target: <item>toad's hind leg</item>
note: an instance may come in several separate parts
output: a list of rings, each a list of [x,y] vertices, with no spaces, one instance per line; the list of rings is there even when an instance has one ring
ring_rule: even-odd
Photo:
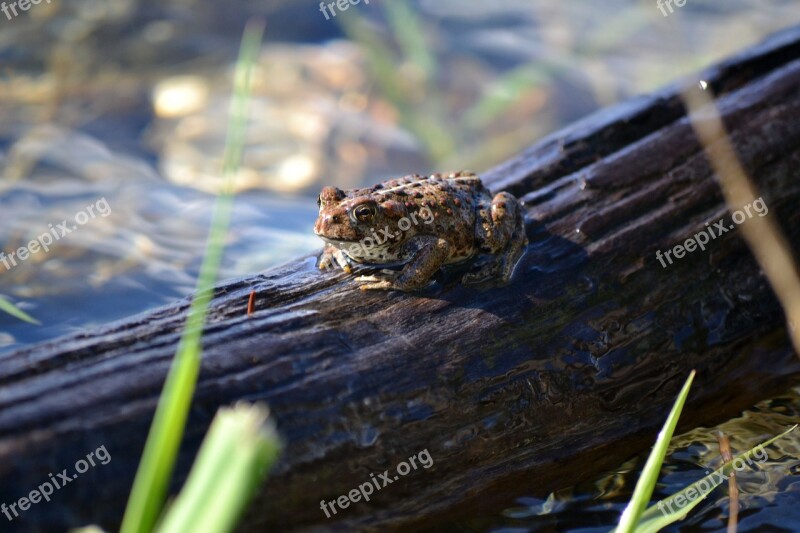
[[[433,276],[445,262],[450,252],[450,245],[446,240],[431,236],[417,236],[413,244],[419,247],[411,261],[405,265],[400,274],[392,279],[376,281],[363,279],[356,281],[371,281],[359,287],[363,290],[388,290],[411,291],[421,290],[429,285]]]
[[[515,218],[515,228],[511,239],[501,257],[502,264],[500,268],[499,277],[503,282],[507,282],[510,278],[517,264],[526,250],[529,242],[527,236],[524,218],[521,208],[517,207],[517,212]]]
[[[503,192],[498,194],[493,198],[489,214],[482,210],[477,230],[477,237],[482,242],[481,251],[493,255],[492,259],[478,270],[464,275],[462,282],[466,284],[480,283],[492,279],[498,279],[504,283],[510,278],[514,268],[524,252],[528,243],[522,211],[516,199],[508,193]]]

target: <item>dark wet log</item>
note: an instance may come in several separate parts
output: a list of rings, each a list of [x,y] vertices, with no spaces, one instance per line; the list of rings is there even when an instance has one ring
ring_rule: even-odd
[[[649,445],[690,368],[699,370],[684,422],[716,422],[786,387],[800,367],[791,352],[782,313],[768,285],[735,229],[664,268],[655,257],[727,214],[718,189],[673,87],[603,111],[550,137],[485,175],[488,184],[525,198],[529,249],[511,285],[480,290],[444,283],[422,294],[361,293],[350,276],[315,272],[311,257],[218,287],[204,339],[204,362],[178,471],[180,482],[216,409],[239,399],[268,401],[287,446],[282,461],[246,517],[246,531],[300,526],[381,527],[424,526],[489,512],[521,493],[541,494],[595,474]],[[112,529],[118,523],[161,387],[185,318],[187,300],[97,330],[22,350],[0,358],[0,502],[12,502],[103,444],[112,462],[90,470],[12,523],[31,531],[96,521]],[[702,75],[720,96],[721,109],[743,163],[761,187],[771,217],[776,215],[794,247],[800,242],[800,60],[800,28],[793,28]],[[319,501],[336,498],[425,449],[435,464],[429,469],[418,469],[326,520]],[[251,287],[258,291],[256,315],[248,320],[245,312]]]

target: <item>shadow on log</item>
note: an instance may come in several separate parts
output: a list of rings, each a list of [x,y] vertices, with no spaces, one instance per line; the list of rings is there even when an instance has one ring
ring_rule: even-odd
[[[181,482],[216,409],[240,399],[267,401],[287,446],[283,457],[244,519],[242,531],[302,528],[427,528],[460,518],[492,513],[522,493],[539,494],[591,477],[650,445],[691,368],[699,370],[683,423],[714,423],[786,388],[800,369],[785,332],[783,312],[735,228],[663,268],[656,256],[724,217],[731,224],[714,178],[684,114],[675,86],[602,111],[548,138],[483,176],[490,187],[510,191],[525,201],[530,246],[510,286],[478,289],[443,283],[419,294],[360,292],[350,275],[317,272],[311,257],[217,287],[204,337],[204,360],[177,473]],[[185,318],[188,300],[94,330],[25,349],[0,357],[0,502],[13,502],[100,446],[107,447],[111,463],[92,468],[9,524],[29,531],[52,530],[94,522],[113,530],[118,526],[154,409]],[[800,240],[800,45],[800,28],[792,28],[701,75],[720,98],[719,106],[741,159],[795,247]],[[319,501],[335,499],[426,449],[434,466],[414,471],[327,519]],[[251,288],[258,290],[257,313],[248,320],[245,310]]]

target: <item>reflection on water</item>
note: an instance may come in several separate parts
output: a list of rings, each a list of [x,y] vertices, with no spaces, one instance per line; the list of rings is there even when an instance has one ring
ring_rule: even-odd
[[[45,324],[39,328],[1,316],[0,350],[52,337],[139,312],[191,293],[203,254],[215,196],[195,189],[168,184],[143,163],[111,153],[101,142],[78,132],[43,126],[18,141],[8,168],[15,168],[21,160],[30,161],[26,179],[17,182],[5,181],[0,189],[0,207],[5,222],[0,226],[0,241],[9,255],[66,222],[68,233],[55,239],[47,252],[41,249],[9,269],[0,262],[0,291],[23,303],[19,306]],[[225,278],[246,275],[292,258],[320,247],[316,236],[300,229],[312,227],[317,205],[305,199],[248,193],[238,196],[220,277]],[[107,217],[100,214],[78,225],[88,206],[94,206],[103,197],[108,204]]]
[[[233,62],[245,20],[252,15],[267,16],[267,38],[254,79],[254,96],[239,190],[221,278],[254,273],[320,247],[311,230],[316,211],[315,197],[322,184],[352,187],[407,173],[467,169],[480,171],[516,153],[536,139],[605,105],[648,91],[755,42],[800,18],[800,4],[791,0],[689,2],[665,19],[653,2],[509,0],[492,1],[440,0],[362,4],[327,21],[313,0],[273,0],[259,3],[186,0],[53,0],[7,22],[0,14],[0,249],[9,254],[103,197],[113,212],[97,218],[8,270],[0,262],[0,290],[45,325],[37,328],[0,314],[0,352],[141,312],[191,293],[204,248],[225,138]],[[641,464],[641,458],[593,483],[567,489],[542,500],[524,497],[491,525],[498,528],[606,530],[614,523]],[[787,444],[785,458],[771,452],[770,464],[746,482],[741,530],[799,522],[793,503],[796,448]],[[800,401],[796,392],[757,407],[725,426],[737,450],[777,433],[798,415]],[[699,466],[716,454],[714,439],[699,430],[679,439],[658,495],[669,493],[700,476]],[[723,497],[692,514],[693,523],[711,529],[722,527]]]
[[[244,161],[236,180],[238,190],[258,188],[285,193],[317,194],[320,183],[334,183],[343,188],[359,186],[366,176],[386,172],[389,160],[399,173],[402,168],[418,168],[425,165],[413,138],[400,128],[388,105],[378,98],[370,97],[364,55],[358,47],[344,40],[324,45],[267,46],[262,54],[260,64],[253,76],[253,99]],[[153,99],[156,116],[148,136],[148,142],[159,151],[159,170],[166,179],[187,186],[216,192],[220,184],[218,176],[226,132],[220,125],[225,124],[228,112],[231,68],[227,67],[207,76],[177,76],[164,79],[154,88]]]
[[[760,403],[738,417],[712,428],[697,428],[674,438],[658,482],[651,504],[679,491],[721,466],[720,456],[716,432],[721,431],[730,438],[732,452],[735,456],[785,431],[800,420],[800,387],[780,397]],[[647,457],[644,453],[595,480],[551,494],[544,500],[526,497],[518,499],[517,506],[507,509],[492,531],[561,531],[606,532],[613,528],[625,507]],[[800,509],[796,504],[800,496],[800,481],[795,477],[800,470],[800,431],[796,431],[765,448],[768,458],[736,473],[740,502],[739,531],[796,531],[800,522]],[[686,519],[667,531],[722,531],[727,527],[728,507],[727,484],[722,485],[692,511]]]

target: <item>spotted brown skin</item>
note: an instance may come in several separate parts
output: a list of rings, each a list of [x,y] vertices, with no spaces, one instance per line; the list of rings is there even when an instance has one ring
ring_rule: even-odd
[[[445,265],[467,261],[481,254],[491,257],[478,271],[463,275],[462,282],[470,284],[492,280],[507,281],[528,243],[521,206],[512,195],[503,192],[493,196],[476,175],[468,172],[457,172],[445,175],[435,174],[426,177],[415,175],[389,180],[370,188],[343,190],[333,187],[324,187],[318,201],[320,209],[313,231],[327,243],[319,261],[319,267],[324,270],[336,264],[349,273],[351,262],[374,266],[403,266],[399,273],[383,273],[381,279],[373,276],[357,278],[363,289],[414,291],[425,288],[439,269]]]

